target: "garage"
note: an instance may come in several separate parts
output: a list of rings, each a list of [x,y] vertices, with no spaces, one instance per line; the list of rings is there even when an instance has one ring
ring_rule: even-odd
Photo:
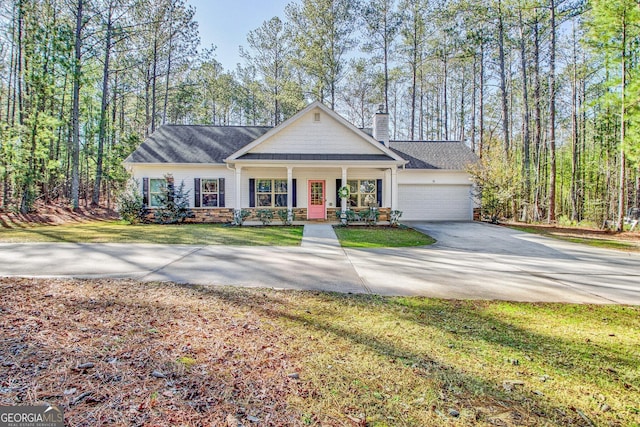
[[[398,191],[398,202],[399,210],[403,211],[402,220],[438,221],[468,221],[472,220],[472,212],[471,185],[436,185],[414,184],[400,184]]]

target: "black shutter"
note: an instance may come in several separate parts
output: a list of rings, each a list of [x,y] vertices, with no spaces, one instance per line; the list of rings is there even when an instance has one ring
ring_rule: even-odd
[[[377,199],[377,203],[378,207],[382,207],[382,184],[383,180],[382,179],[378,179],[377,182],[377,193],[376,195]]]
[[[292,190],[291,188],[292,194],[292,207],[297,207],[297,186],[296,179],[292,179]]]
[[[166,180],[168,195],[169,202],[173,202],[175,197],[175,188],[174,181],[173,177],[167,177]]]
[[[194,207],[200,207],[201,205],[201,185],[200,178],[195,178],[194,181],[194,194],[195,198],[194,202]]]
[[[221,207],[225,207],[225,178],[219,178],[218,182],[219,188],[218,186],[219,193],[218,206]]]
[[[341,188],[342,184],[342,180],[340,179],[336,179],[336,207],[342,208],[341,207],[341,199],[339,195],[339,189]]]
[[[149,194],[149,178],[143,178],[143,202],[144,204],[149,206],[150,205]]]
[[[255,179],[249,179],[249,206],[251,207],[255,207]]]

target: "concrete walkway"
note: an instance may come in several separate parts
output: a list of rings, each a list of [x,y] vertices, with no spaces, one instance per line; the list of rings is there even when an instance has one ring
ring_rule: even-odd
[[[340,244],[335,233],[332,225],[328,224],[305,224],[303,231],[303,238],[300,246],[307,248],[326,249],[337,249],[342,251]]]

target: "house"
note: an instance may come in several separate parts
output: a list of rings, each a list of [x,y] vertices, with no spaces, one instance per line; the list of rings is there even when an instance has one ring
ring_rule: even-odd
[[[146,203],[151,208],[157,206],[157,195],[166,186],[165,176],[172,175],[175,184],[184,183],[197,222],[231,222],[235,211],[245,209],[254,213],[260,209],[288,209],[295,214],[295,220],[335,220],[336,211],[345,206],[356,211],[376,206],[381,214],[380,220],[388,219],[390,211],[401,210],[403,220],[471,220],[473,207],[470,176],[465,170],[477,158],[470,149],[460,142],[389,141],[389,115],[381,112],[374,114],[372,131],[359,129],[320,102],[315,102],[276,127],[240,126],[164,125],[144,141],[125,161],[125,166],[139,183]],[[345,186],[350,190],[346,198],[340,197],[338,191]]]

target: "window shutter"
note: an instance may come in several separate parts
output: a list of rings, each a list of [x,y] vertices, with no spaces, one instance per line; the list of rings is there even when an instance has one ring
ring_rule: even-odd
[[[143,203],[148,206],[150,205],[149,194],[149,178],[143,178]]]
[[[249,206],[251,207],[255,207],[255,179],[249,179]]]
[[[382,207],[382,194],[383,196],[382,187],[383,179],[378,179],[376,183],[377,190],[376,199],[378,207]]]
[[[218,206],[221,207],[225,207],[225,178],[219,178],[218,183],[219,197],[218,202]]]
[[[194,198],[195,196],[194,203],[194,207],[197,207],[196,208],[201,206],[201,185],[200,178],[195,178],[194,181]]]
[[[340,179],[336,179],[336,207],[337,207],[341,208],[341,204],[342,200],[339,195],[338,192],[342,185],[342,180]]]
[[[174,201],[175,193],[175,188],[174,181],[173,177],[167,177],[166,180],[167,184],[168,196],[169,202],[173,202]]]
[[[297,207],[297,189],[296,178],[292,179],[292,190],[291,188],[292,194],[292,207]]]

